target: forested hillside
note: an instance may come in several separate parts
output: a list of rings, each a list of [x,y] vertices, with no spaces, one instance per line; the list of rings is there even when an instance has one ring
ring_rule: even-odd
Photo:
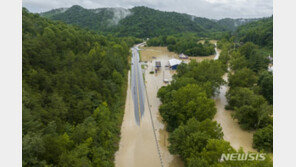
[[[184,32],[195,32],[201,34],[212,31],[222,30],[222,27],[221,27],[213,21],[204,18],[200,18],[192,16],[186,14],[182,14],[174,12],[165,12],[145,7],[135,7],[130,10],[133,14],[127,17],[119,22],[118,30],[119,34],[124,36],[131,35],[138,37],[153,37],[163,35],[167,35],[179,33]]]
[[[59,20],[67,23],[76,25],[93,30],[97,32],[110,33],[116,34],[119,36],[132,36],[144,38],[145,37],[153,37],[161,35],[168,35],[176,33],[187,32],[195,32],[201,35],[206,35],[210,32],[225,31],[225,28],[214,21],[206,18],[202,18],[180,13],[172,12],[166,12],[153,9],[145,7],[135,7],[131,9],[115,8],[84,9],[80,6],[75,5],[68,9],[56,9],[48,12],[42,13],[39,15],[55,20]]]
[[[77,25],[78,26],[99,32],[110,32],[115,28],[119,21],[130,14],[132,13],[129,10],[121,8],[110,8],[88,9],[84,9],[83,7],[76,5],[75,5],[70,8],[66,9],[65,8],[52,10],[44,13],[39,14],[41,15],[41,16],[55,20],[59,20],[69,24]]]
[[[221,19],[217,21],[218,24],[222,26],[226,29],[231,31],[235,31],[237,28],[238,27],[245,24],[255,21],[260,20],[258,19],[240,19],[224,18],[226,19]]]
[[[123,106],[125,101],[125,97],[127,74],[129,67],[128,60],[129,54],[129,47],[135,42],[134,38],[127,38],[121,39],[110,36],[106,37],[62,23],[53,22],[34,14],[29,13],[26,9],[23,9],[23,22],[22,37],[23,59],[22,84],[23,88],[22,97],[23,102],[22,139],[23,166],[98,166],[107,167],[114,166],[113,161],[115,152],[118,148],[119,135],[123,112]]]
[[[269,17],[269,18],[260,19],[260,20],[243,25],[239,27],[238,28],[235,34],[241,42],[252,42],[257,45],[271,49],[273,48],[273,17]]]

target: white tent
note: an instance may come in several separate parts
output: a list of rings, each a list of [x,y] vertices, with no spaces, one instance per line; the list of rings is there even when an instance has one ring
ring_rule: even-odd
[[[177,59],[171,59],[169,60],[169,64],[172,68],[172,66],[178,65],[182,63],[182,61]]]

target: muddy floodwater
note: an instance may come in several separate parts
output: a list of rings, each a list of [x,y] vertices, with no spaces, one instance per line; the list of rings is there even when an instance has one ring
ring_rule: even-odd
[[[171,80],[175,72],[167,67],[169,59],[174,58],[178,59],[178,55],[172,52],[169,52],[166,47],[140,47],[140,56],[145,85],[147,91],[145,97],[145,111],[142,117],[140,125],[136,123],[134,115],[134,106],[131,93],[130,78],[130,73],[129,76],[125,112],[121,129],[121,138],[118,152],[115,155],[115,167],[160,167],[162,163],[164,167],[183,167],[184,165],[180,158],[175,155],[171,155],[168,150],[169,143],[168,140],[169,135],[165,128],[165,126],[159,113],[158,109],[161,104],[160,100],[157,97],[157,91],[163,86],[165,86],[164,80]],[[241,129],[236,121],[231,116],[231,111],[225,110],[224,108],[227,103],[225,96],[227,90],[227,86],[221,86],[219,95],[214,98],[216,103],[217,111],[214,120],[221,124],[224,135],[224,139],[230,142],[231,145],[236,149],[243,147],[244,151],[255,151],[252,147],[252,139],[253,133]],[[210,56],[202,57],[190,57],[190,59],[184,62],[189,62],[192,58],[199,62],[206,59],[216,59],[220,56],[218,54]],[[156,71],[155,62],[158,61],[161,63],[161,67]],[[223,79],[227,80],[227,75],[224,75]],[[154,124],[154,130],[152,127],[152,120]],[[151,70],[155,73],[150,74]],[[156,141],[154,135],[154,131],[156,136]]]
[[[166,79],[170,80],[175,72],[175,71],[169,69],[166,65],[168,65],[168,60],[174,58],[178,58],[178,55],[172,52],[170,52],[164,47],[142,47],[141,50],[141,56],[144,61],[148,61],[146,62],[145,75],[144,73],[145,79],[145,83],[147,90],[148,97],[151,110],[157,138],[159,144],[160,152],[162,159],[164,167],[180,167],[184,166],[183,163],[178,156],[171,155],[167,148],[169,144],[167,140],[168,140],[168,133],[165,129],[165,126],[158,111],[158,109],[161,103],[157,96],[157,92],[159,88],[166,85],[163,80]],[[150,71],[155,71],[155,62],[160,60],[161,64],[161,68],[154,74],[150,74]]]
[[[164,167],[180,167],[184,166],[183,163],[178,156],[171,155],[167,148],[168,144],[167,137],[168,139],[168,134],[162,121],[158,111],[158,108],[161,103],[157,97],[157,92],[160,87],[165,85],[163,78],[170,79],[175,72],[170,70],[164,66],[167,64],[169,59],[178,57],[176,53],[170,52],[164,47],[145,47],[141,48],[140,55],[142,61],[147,63],[142,63],[143,67],[145,86],[147,90],[145,105],[145,111],[140,124],[138,126],[135,120],[133,102],[131,94],[130,81],[130,77],[127,93],[125,112],[121,129],[121,138],[118,152],[115,155],[115,166],[120,167],[161,167],[161,161]],[[162,66],[157,73],[151,74],[148,72],[155,71],[155,61],[160,61]],[[152,127],[152,123],[150,115],[150,110],[154,126],[154,130]],[[155,140],[153,131],[155,131],[156,137],[157,139]],[[157,142],[159,147],[157,149]]]
[[[214,98],[216,103],[217,113],[214,118],[221,126],[224,134],[224,140],[229,141],[231,146],[236,149],[239,149],[241,146],[245,152],[246,152],[250,151],[255,152],[256,150],[252,148],[253,132],[243,130],[239,125],[237,121],[233,119],[231,115],[233,111],[225,110],[225,105],[227,105],[227,100],[225,96],[228,89],[229,88],[225,85],[224,85],[220,87],[220,93]],[[226,73],[223,77],[223,78],[226,82],[228,78]]]
[[[132,116],[132,101],[130,100],[130,94],[129,89],[127,95],[126,112],[125,114],[121,132],[122,134],[122,138],[120,142],[120,148],[116,155],[116,166],[161,166],[160,158],[164,167],[183,167],[184,165],[180,158],[175,155],[171,155],[168,150],[168,133],[165,129],[165,126],[159,113],[158,109],[161,104],[160,100],[157,97],[157,91],[163,86],[165,86],[164,80],[171,80],[176,71],[172,70],[168,67],[168,61],[173,58],[178,58],[177,54],[173,52],[169,52],[166,47],[141,47],[140,57],[142,64],[144,75],[145,86],[147,90],[145,106],[145,113],[142,119],[146,119],[146,123],[142,120],[140,127],[135,126]],[[192,59],[196,59],[198,62],[206,59],[213,59],[215,55],[211,56],[203,57],[190,57],[190,59],[184,62],[188,62]],[[156,136],[157,142],[153,137],[152,125],[149,119],[149,112],[150,110],[154,124],[154,129]],[[156,70],[155,63],[157,61],[161,63],[161,67]],[[145,140],[141,136],[145,134],[146,136]],[[152,70],[155,74],[149,74]],[[156,142],[158,143],[159,149],[156,146]],[[157,156],[159,151],[161,157]],[[134,142],[140,142],[137,144]]]
[[[153,135],[153,131],[150,117],[148,112],[145,112],[141,119],[141,123],[139,126],[136,122],[134,114],[134,106],[131,93],[130,80],[130,72],[129,74],[129,78],[126,101],[125,110],[123,121],[121,129],[121,138],[118,151],[115,155],[115,166],[120,167],[149,167],[154,166],[156,167],[161,166],[160,161],[157,150],[155,140]],[[145,111],[148,111],[147,103],[145,103]]]

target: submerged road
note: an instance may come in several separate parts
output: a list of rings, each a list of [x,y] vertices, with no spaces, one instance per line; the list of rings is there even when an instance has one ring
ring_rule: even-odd
[[[134,109],[135,119],[138,125],[140,125],[142,116],[143,116],[144,112],[144,104],[145,94],[144,96],[145,89],[144,85],[143,74],[141,68],[141,64],[139,63],[140,59],[139,57],[138,46],[136,46],[132,48],[132,57],[131,76],[131,88],[134,105]]]

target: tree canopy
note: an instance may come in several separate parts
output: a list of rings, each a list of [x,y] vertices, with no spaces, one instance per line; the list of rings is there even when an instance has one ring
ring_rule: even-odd
[[[273,150],[273,129],[272,125],[269,125],[265,127],[256,131],[253,138],[253,143],[254,147],[258,149],[259,150],[263,150],[268,152],[272,152]]]
[[[213,55],[215,52],[215,48],[214,44],[212,44],[207,40],[203,43],[200,42],[200,38],[195,35],[197,34],[176,34],[178,35],[163,36],[155,37],[148,40],[147,43],[148,46],[167,46],[168,50],[171,51],[175,52],[179,54],[183,53],[189,56],[206,56]]]
[[[196,119],[192,118],[187,121],[186,125],[182,125],[177,128],[169,137],[169,142],[172,144],[168,147],[171,153],[180,155],[185,160],[193,155],[199,155],[206,146],[208,142],[208,140],[213,139],[222,139],[223,135],[222,129],[217,122],[214,122],[209,119],[207,119],[199,123]]]
[[[216,111],[215,105],[213,100],[208,98],[206,94],[202,89],[202,88],[197,85],[190,84],[177,90],[172,92],[169,102],[163,104],[159,107],[159,111],[163,118],[166,123],[167,121],[167,128],[170,132],[183,123],[185,123],[188,119],[193,117],[197,119],[198,121],[202,121],[208,118],[212,119],[215,115]]]
[[[61,23],[51,21],[34,14],[29,13],[26,9],[23,9],[22,50],[23,55],[22,78],[22,100],[23,110],[22,114],[23,160],[23,166],[103,166],[108,167],[113,166],[114,154],[118,147],[120,128],[123,114],[122,107],[125,101],[124,96],[126,88],[127,72],[129,68],[128,58],[130,54],[128,48],[136,42],[135,38],[116,38],[112,36],[107,37],[72,26]]]
[[[240,41],[245,42],[252,42],[263,47],[266,47],[272,49],[273,47],[273,17],[269,17],[267,18],[261,19],[257,21],[251,22],[247,24],[243,25],[237,28],[236,35],[238,37]]]

